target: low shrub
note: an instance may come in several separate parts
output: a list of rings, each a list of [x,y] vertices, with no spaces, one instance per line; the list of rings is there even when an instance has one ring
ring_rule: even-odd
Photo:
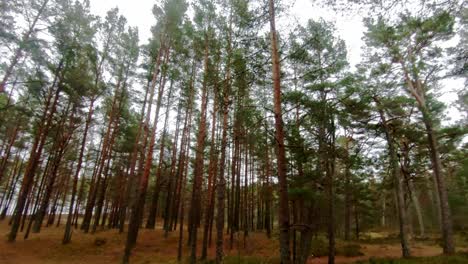
[[[361,246],[358,244],[345,244],[345,245],[338,247],[337,248],[337,254],[340,255],[348,257],[353,257],[362,256],[365,254],[361,252]]]
[[[362,264],[464,264],[468,263],[468,253],[461,253],[463,254],[458,254],[450,256],[445,256],[423,257],[416,257],[405,259],[384,259],[370,258],[369,260],[356,262]]]
[[[318,238],[314,238],[311,243],[311,245],[310,254],[314,256],[314,257],[318,257],[327,256],[328,254],[328,242],[325,241],[325,240]]]

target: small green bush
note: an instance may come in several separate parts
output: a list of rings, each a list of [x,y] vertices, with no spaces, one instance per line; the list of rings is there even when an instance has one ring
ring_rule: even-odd
[[[318,257],[327,256],[328,254],[328,244],[325,240],[318,238],[316,238],[311,241],[311,247],[310,252],[314,257]]]
[[[361,252],[361,246],[358,244],[346,244],[342,246],[337,248],[337,254],[340,255],[344,256],[349,257],[363,256],[365,254]]]

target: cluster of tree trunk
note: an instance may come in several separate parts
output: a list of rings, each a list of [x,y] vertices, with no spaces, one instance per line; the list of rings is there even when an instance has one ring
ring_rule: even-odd
[[[431,71],[426,79],[413,63],[436,37],[429,36],[401,55],[397,44],[384,38],[388,32],[395,32],[378,23],[369,25],[369,42],[391,52],[391,62],[398,70],[389,73],[402,80],[409,97],[387,99],[382,87],[391,86],[383,75],[357,76],[346,71],[346,48],[343,41],[335,36],[330,23],[310,21],[283,43],[276,28],[276,1],[262,2],[260,10],[250,10],[247,1],[217,3],[201,0],[194,4],[194,21],[186,17],[187,3],[182,0],[167,0],[153,8],[157,21],[148,44],[140,48],[136,31],[114,8],[101,23],[90,13],[88,1],[43,1],[34,6],[35,14],[22,34],[3,73],[0,92],[0,220],[8,219],[11,226],[7,241],[14,242],[20,233],[26,239],[47,227],[64,225],[63,244],[71,243],[73,232],[94,233],[114,228],[127,235],[122,263],[129,263],[141,229],[162,229],[166,239],[173,231],[178,237],[178,261],[186,255],[191,263],[208,259],[209,248],[216,247],[215,263],[223,263],[226,249],[248,249],[251,232],[263,232],[270,240],[275,226],[278,232],[281,263],[308,263],[313,240],[323,233],[328,239],[328,263],[335,263],[337,237],[348,241],[358,238],[363,229],[381,225],[398,227],[403,257],[411,257],[412,225],[418,225],[419,236],[426,237],[429,207],[441,230],[444,253],[450,254],[455,252],[448,188],[440,147],[438,120],[429,95]],[[51,45],[43,46],[38,40],[36,49],[56,54],[40,61],[29,44],[37,41],[40,23],[50,23]],[[386,147],[378,161],[365,153],[383,142]],[[427,18],[427,25],[443,24],[450,28],[450,18]],[[269,39],[261,36],[255,28],[269,22]],[[22,71],[22,59],[35,66],[28,75]],[[367,169],[370,164],[380,173],[378,183]],[[424,190],[429,190],[430,206],[421,202]],[[432,168],[432,179],[420,171],[426,165]],[[25,79],[25,86],[12,84],[11,78]],[[423,133],[426,141],[420,141],[411,133]],[[421,32],[409,22],[407,31]],[[373,65],[374,59],[368,64],[380,70],[388,65]],[[388,219],[389,212],[398,214],[398,219]],[[414,116],[423,120],[420,128],[414,121]],[[220,16],[214,11],[221,7],[226,10]],[[449,34],[439,27],[434,34]],[[258,17],[253,13],[264,10]]]

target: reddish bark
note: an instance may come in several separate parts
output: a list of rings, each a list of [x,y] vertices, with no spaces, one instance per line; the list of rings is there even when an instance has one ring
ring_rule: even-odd
[[[273,70],[274,105],[275,127],[275,137],[277,149],[277,157],[279,201],[279,212],[280,246],[281,263],[286,264],[291,263],[290,255],[289,220],[289,205],[287,181],[286,170],[286,161],[284,140],[283,123],[282,117],[281,94],[280,71],[280,63],[277,45],[277,35],[275,23],[275,9],[273,0],[269,0],[270,29],[271,45],[271,50]]]
[[[191,234],[190,238],[191,248],[191,254],[190,261],[192,264],[196,263],[197,236],[198,224],[200,222],[201,202],[201,187],[203,179],[204,169],[204,152],[206,137],[206,123],[207,101],[207,95],[208,91],[207,87],[208,71],[208,33],[205,33],[205,43],[204,66],[204,76],[202,88],[201,109],[200,119],[198,127],[197,143],[196,150],[193,187],[192,192],[192,199],[190,211]]]
[[[36,172],[47,136],[49,132],[56,109],[61,90],[59,85],[56,84],[60,81],[60,75],[64,62],[62,59],[58,65],[54,74],[54,80],[51,87],[48,98],[47,98],[42,116],[39,122],[39,127],[34,139],[33,147],[32,147],[22,183],[21,189],[18,195],[14,216],[12,219],[12,226],[7,241],[12,242],[16,240],[17,232],[21,222],[22,216],[31,187],[34,181],[34,177]],[[52,92],[54,87],[56,92]],[[50,105],[51,100],[52,104]]]

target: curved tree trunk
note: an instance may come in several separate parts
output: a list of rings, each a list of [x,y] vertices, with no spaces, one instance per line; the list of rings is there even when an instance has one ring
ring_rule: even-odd
[[[442,168],[436,135],[433,129],[433,120],[426,103],[425,85],[416,73],[416,77],[413,81],[410,77],[410,74],[404,63],[400,60],[401,65],[403,70],[404,78],[406,82],[406,87],[410,93],[417,102],[419,110],[421,111],[426,131],[428,144],[434,177],[436,184],[437,192],[440,202],[441,228],[443,239],[443,248],[444,254],[451,254],[455,253],[455,244],[453,236],[453,227],[448,198],[447,189],[444,176],[442,174]]]

